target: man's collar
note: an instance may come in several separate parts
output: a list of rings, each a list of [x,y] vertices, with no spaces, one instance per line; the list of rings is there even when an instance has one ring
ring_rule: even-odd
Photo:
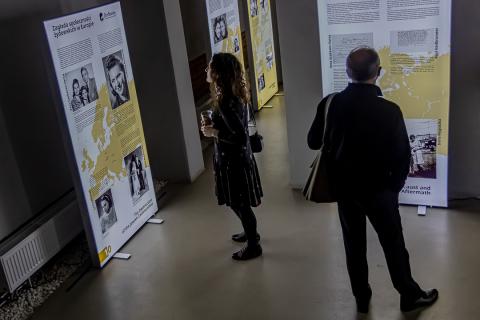
[[[366,92],[371,92],[371,93],[381,97],[383,94],[381,90],[378,86],[374,84],[364,83],[360,83],[356,82],[358,83],[349,83],[347,89],[348,90],[360,90]]]

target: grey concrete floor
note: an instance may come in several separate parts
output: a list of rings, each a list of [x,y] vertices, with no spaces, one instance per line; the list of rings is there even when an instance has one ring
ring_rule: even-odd
[[[60,290],[36,313],[33,319],[116,319],[214,320],[219,319],[374,319],[381,320],[420,319],[471,320],[480,319],[478,292],[480,285],[480,204],[476,202],[459,202],[454,209],[429,209],[427,218],[416,216],[416,207],[402,207],[401,211],[407,245],[409,249],[414,276],[424,288],[437,287],[440,292],[440,300],[434,306],[419,313],[404,315],[399,311],[399,296],[391,284],[382,250],[375,233],[368,226],[368,254],[370,270],[370,281],[374,292],[370,314],[366,318],[357,316],[346,270],[343,243],[335,204],[318,205],[304,201],[300,193],[291,189],[288,184],[288,162],[283,99],[279,96],[273,100],[274,109],[264,109],[259,115],[259,129],[265,137],[266,149],[257,157],[266,195],[262,207],[256,208],[265,256],[253,261],[239,263],[231,260],[231,253],[241,247],[230,240],[231,234],[240,231],[240,223],[227,208],[217,206],[213,192],[213,181],[210,167],[194,184],[180,188],[157,216],[166,219],[165,225],[147,225],[121,250],[133,254],[129,261],[113,260],[103,271],[90,271],[71,291]]]

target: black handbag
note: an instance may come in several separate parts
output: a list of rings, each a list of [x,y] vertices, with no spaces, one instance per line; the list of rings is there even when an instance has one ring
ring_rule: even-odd
[[[325,117],[324,126],[323,143],[322,147],[318,153],[311,166],[311,171],[307,179],[307,181],[303,190],[303,194],[307,200],[319,203],[329,203],[337,201],[332,189],[329,179],[329,164],[328,153],[324,149],[327,124],[327,117],[331,102],[335,94],[331,94],[327,99],[325,109]]]
[[[258,133],[258,128],[257,130],[256,122],[253,109],[249,103],[249,118],[248,125],[249,129],[251,127],[255,129],[254,133],[250,134],[250,129],[249,132],[249,137],[251,149],[253,153],[260,153],[263,149],[263,136]],[[252,125],[249,124],[252,123]]]

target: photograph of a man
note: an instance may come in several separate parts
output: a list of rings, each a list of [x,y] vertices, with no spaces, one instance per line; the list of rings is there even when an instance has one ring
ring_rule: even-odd
[[[228,36],[228,29],[226,19],[226,14],[223,14],[213,19],[212,20],[212,26],[214,41],[215,44],[226,39]]]
[[[140,145],[136,150],[131,153],[124,158],[124,162],[126,167],[129,180],[130,190],[132,199],[134,203],[144,194],[149,190],[146,172],[144,164],[144,158],[143,151]]]
[[[117,218],[114,205],[113,200],[111,189],[109,189],[96,200],[96,204],[101,226],[102,234],[106,234],[111,227],[117,222]]]
[[[406,121],[407,129],[410,135],[409,135],[411,151],[411,157],[410,170],[408,176],[412,178],[420,178],[435,179],[436,177],[437,157],[436,151],[437,147],[438,125],[438,120],[434,119],[409,119]]]
[[[250,13],[251,17],[254,17],[258,15],[258,5],[257,0],[250,0]]]
[[[82,67],[81,69],[81,73],[82,79],[84,83],[83,85],[86,89],[88,93],[90,103],[98,99],[98,94],[96,86],[96,82],[95,79],[90,77],[88,71],[86,67]]]
[[[115,109],[122,105],[130,100],[128,85],[127,79],[126,70],[124,63],[122,51],[119,51],[115,53],[110,55],[103,58],[103,63],[104,67],[110,95],[109,93],[112,109]]]
[[[382,91],[376,84],[381,69],[379,56],[374,49],[367,47],[360,47],[351,51],[346,60],[346,72],[351,81],[343,91],[326,97],[319,103],[315,118],[308,134],[308,144],[311,149],[318,150],[325,144],[329,151],[325,159],[328,165],[329,181],[332,185],[331,189],[337,200],[346,256],[346,263],[353,295],[356,301],[358,312],[368,313],[372,292],[368,277],[366,220],[369,219],[378,236],[382,246],[393,285],[400,295],[400,309],[404,312],[431,305],[438,299],[437,289],[423,290],[414,279],[411,271],[408,252],[405,243],[399,209],[399,193],[405,184],[409,172],[411,153],[409,140],[403,115],[398,105],[381,97]],[[328,111],[327,124],[325,118],[326,102],[330,101]],[[324,135],[324,126],[328,129]]]

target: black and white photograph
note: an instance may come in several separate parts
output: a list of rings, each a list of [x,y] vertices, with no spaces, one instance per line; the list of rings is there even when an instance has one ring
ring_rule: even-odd
[[[258,5],[257,1],[259,0],[250,0],[250,16],[253,17],[257,16],[258,14]]]
[[[228,31],[227,18],[226,13],[212,19],[212,26],[214,42],[216,44],[224,40],[228,37]]]
[[[91,63],[69,72],[63,75],[65,85],[69,103],[71,110],[75,112],[85,106],[97,100],[98,98],[98,93],[96,85],[96,81],[94,75],[92,64]]]
[[[265,78],[263,72],[258,78],[258,90],[261,91],[265,88]]]
[[[406,124],[410,142],[411,152],[411,159],[409,175],[407,176],[414,178],[419,178],[436,179],[437,155],[438,124],[438,120],[432,119],[407,119]]]
[[[267,44],[265,49],[266,53],[266,66],[268,70],[271,70],[273,66],[274,60],[273,47],[271,44]]]
[[[234,36],[233,43],[234,49],[234,53],[236,53],[240,51],[240,43],[237,35],[235,38]]]
[[[126,167],[128,176],[131,196],[134,203],[136,203],[149,189],[146,171],[145,168],[145,161],[141,145],[136,150],[131,153],[124,158],[124,163]]]
[[[122,51],[117,52],[103,58],[103,63],[111,105],[113,110],[117,108],[130,100],[126,70],[125,64]]]
[[[95,200],[101,227],[102,233],[104,236],[112,226],[117,222],[117,218],[114,204],[111,189],[110,189],[103,193],[96,201]]]
[[[268,0],[260,0],[260,4],[261,12],[264,16],[267,13],[268,9]]]

